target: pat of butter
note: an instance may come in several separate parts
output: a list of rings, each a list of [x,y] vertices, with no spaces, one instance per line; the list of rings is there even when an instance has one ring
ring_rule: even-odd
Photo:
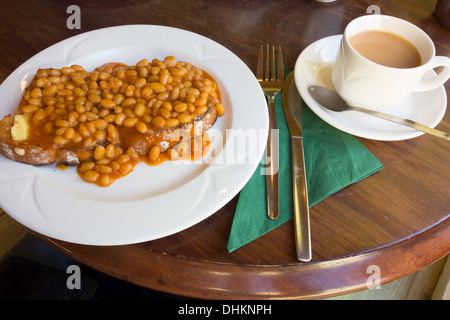
[[[29,116],[27,115],[15,115],[14,120],[14,124],[12,128],[11,129],[11,133],[13,140],[17,141],[21,141],[28,140],[29,136],[30,127],[29,124]]]

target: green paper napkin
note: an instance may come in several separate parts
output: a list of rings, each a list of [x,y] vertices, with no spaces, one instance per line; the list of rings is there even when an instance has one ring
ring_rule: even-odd
[[[305,162],[309,202],[310,208],[330,195],[349,185],[367,177],[383,167],[382,163],[376,158],[353,136],[337,129],[325,122],[313,113],[306,104],[302,101],[302,122]],[[231,252],[261,236],[293,218],[292,211],[292,189],[290,135],[282,105],[282,93],[275,97],[277,124],[279,131],[279,190],[280,210],[278,219],[272,221],[267,217],[266,208],[266,197],[265,176],[261,173],[264,165],[260,163],[254,174],[240,193],[236,210],[230,233],[227,250]]]

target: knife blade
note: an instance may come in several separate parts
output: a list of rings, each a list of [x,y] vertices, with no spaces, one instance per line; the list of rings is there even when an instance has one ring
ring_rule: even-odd
[[[293,195],[293,212],[295,228],[296,251],[298,260],[303,261],[310,261],[312,256],[311,251],[310,221],[309,214],[309,207],[306,178],[306,174],[304,158],[302,125],[301,118],[301,98],[296,87],[294,77],[294,72],[291,72],[286,78],[282,94],[282,103],[291,136],[292,169]]]

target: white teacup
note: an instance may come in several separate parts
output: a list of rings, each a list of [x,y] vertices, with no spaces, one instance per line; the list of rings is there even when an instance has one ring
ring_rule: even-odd
[[[450,58],[443,56],[435,56],[435,48],[433,42],[426,33],[416,26],[404,20],[389,16],[375,14],[359,17],[349,23],[345,29],[331,77],[336,92],[351,105],[364,107],[377,110],[399,105],[406,99],[411,92],[426,91],[439,87],[450,78]],[[374,62],[364,57],[354,49],[350,42],[352,37],[363,32],[376,30],[392,33],[405,39],[415,46],[421,57],[421,64],[415,67],[407,68],[398,68],[388,67]],[[438,76],[427,72],[439,66],[445,66]]]

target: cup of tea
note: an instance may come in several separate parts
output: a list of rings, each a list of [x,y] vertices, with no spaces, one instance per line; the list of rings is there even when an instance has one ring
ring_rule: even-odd
[[[337,93],[350,105],[364,107],[375,110],[385,109],[401,104],[412,92],[427,91],[438,87],[445,83],[450,77],[450,57],[435,56],[435,47],[429,36],[421,29],[409,22],[395,17],[375,14],[360,17],[353,20],[346,26],[331,77],[332,82]],[[428,71],[443,66],[443,70],[438,74]]]

